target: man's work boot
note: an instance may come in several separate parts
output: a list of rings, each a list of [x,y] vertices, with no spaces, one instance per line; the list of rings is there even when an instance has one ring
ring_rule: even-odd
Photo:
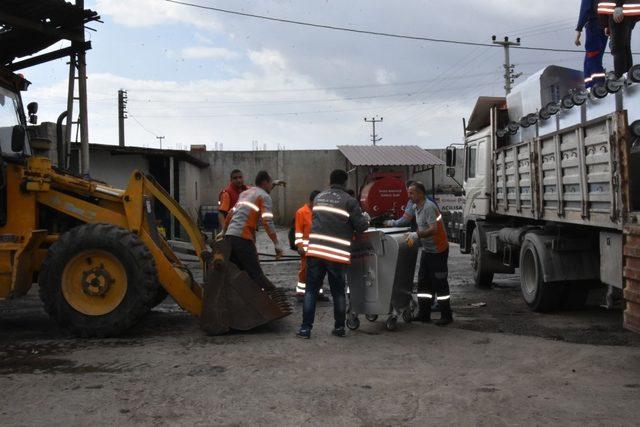
[[[452,309],[451,311],[450,300],[444,300],[440,301],[441,309],[441,318],[434,323],[438,326],[445,326],[453,322]]]
[[[431,300],[427,298],[419,298],[418,303],[419,312],[415,319],[417,321],[425,323],[431,323]]]
[[[310,329],[303,326],[301,326],[297,334],[295,335],[299,338],[306,339],[310,339],[311,335],[311,331]]]
[[[345,328],[343,327],[338,327],[334,329],[333,328],[332,335],[333,335],[337,337],[341,337],[341,338],[346,336]]]

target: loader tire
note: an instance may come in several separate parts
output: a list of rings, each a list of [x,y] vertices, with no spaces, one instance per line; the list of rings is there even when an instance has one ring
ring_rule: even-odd
[[[168,294],[168,292],[158,283],[155,284],[156,288],[154,292],[154,295],[151,306],[153,308],[159,305],[167,298]]]
[[[46,312],[63,327],[69,329],[73,334],[83,337],[102,337],[117,336],[135,325],[151,308],[157,293],[157,274],[154,260],[148,249],[136,235],[125,229],[107,224],[85,224],[66,232],[49,249],[39,275],[39,292]]]
[[[493,272],[488,270],[486,256],[482,246],[479,229],[476,227],[473,232],[471,242],[471,251],[473,274],[474,281],[476,288],[485,289],[491,288],[493,282],[494,274]]]

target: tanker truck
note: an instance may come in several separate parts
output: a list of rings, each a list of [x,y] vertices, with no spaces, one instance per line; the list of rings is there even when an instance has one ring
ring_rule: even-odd
[[[607,285],[611,294],[623,294],[626,304],[624,316],[625,327],[640,333],[640,163],[640,69],[636,66],[629,73],[626,82],[609,81],[589,91],[584,89],[582,72],[550,65],[519,85],[506,97],[480,97],[464,127],[464,190],[466,196],[461,234],[461,251],[471,255],[475,286],[490,287],[495,273],[513,273],[519,268],[521,290],[524,301],[533,310],[543,312],[556,310],[564,306],[578,307],[584,304],[590,289]],[[453,145],[447,152],[447,167],[455,167],[456,149]]]

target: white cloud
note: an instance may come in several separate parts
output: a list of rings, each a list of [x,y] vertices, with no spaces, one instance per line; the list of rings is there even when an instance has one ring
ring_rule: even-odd
[[[240,57],[238,53],[227,49],[218,47],[202,46],[195,46],[193,47],[189,47],[182,50],[182,57],[186,59],[216,59],[231,60]]]
[[[222,26],[212,14],[203,14],[202,10],[162,1],[154,0],[98,0],[95,7],[102,15],[111,17],[116,23],[128,27],[149,27],[174,23],[190,24],[202,29],[213,30],[221,30]]]

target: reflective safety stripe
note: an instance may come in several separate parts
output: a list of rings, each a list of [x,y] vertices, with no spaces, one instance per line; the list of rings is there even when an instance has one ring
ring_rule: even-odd
[[[437,299],[439,301],[445,300],[449,300],[450,299],[450,295],[445,295],[447,296],[438,296]]]
[[[623,15],[628,16],[640,16],[640,3],[629,3],[621,6],[623,10]],[[598,4],[598,14],[614,14],[617,7],[616,3],[612,2],[602,2]]]
[[[294,242],[295,245],[302,244],[303,242],[303,240],[301,239],[296,239]]]
[[[440,214],[436,219],[436,221],[441,221],[442,219],[442,214]]]
[[[306,284],[301,282],[298,282],[297,287],[298,288],[303,290],[306,289]]]
[[[311,249],[306,253],[309,255],[316,255],[320,257],[326,257],[332,260],[340,261],[348,263],[351,259],[348,257],[339,256],[334,254],[323,251],[315,250]]]
[[[297,238],[301,238],[303,237],[303,233],[295,233],[295,237]]]
[[[419,298],[429,298],[429,299],[433,298],[433,295],[426,293],[418,293],[417,296]]]
[[[240,201],[235,205],[246,206],[252,209],[257,212],[261,211],[260,210],[258,206],[250,202],[246,201]]]
[[[261,215],[262,218],[267,219],[274,218],[274,215],[272,213],[266,212]]]
[[[314,212],[319,211],[332,213],[344,216],[348,218],[350,217],[350,215],[347,211],[340,209],[327,206],[314,206],[313,209]]]
[[[307,246],[309,245],[309,241],[308,240],[300,239],[296,239],[294,242],[295,245],[302,244],[305,246]]]
[[[309,248],[312,250],[315,249],[329,251],[338,255],[351,256],[350,252],[338,249],[335,249],[327,246],[311,243],[313,244],[309,244]]]
[[[319,234],[315,234],[311,233],[309,237],[311,239],[315,239],[327,241],[340,244],[348,247],[351,246],[351,242],[347,240],[341,239],[335,237]]]

